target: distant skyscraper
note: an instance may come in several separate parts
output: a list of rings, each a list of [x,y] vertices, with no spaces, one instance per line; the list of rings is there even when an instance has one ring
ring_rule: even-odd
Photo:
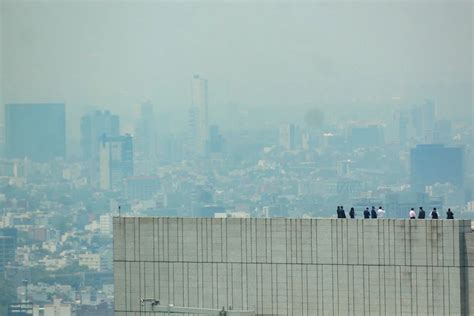
[[[15,253],[17,245],[17,230],[14,228],[2,228],[0,231],[0,273],[2,273],[6,265],[11,262],[12,264],[15,260]]]
[[[411,110],[411,122],[413,127],[415,131],[415,135],[418,140],[425,143],[432,143],[433,139],[434,126],[435,118],[435,106],[433,100],[427,100],[424,104],[420,105],[413,106]]]
[[[100,138],[105,135],[105,136],[112,137],[119,136],[120,132],[119,115],[115,115],[108,111],[95,111],[85,115],[81,119],[81,144],[82,158],[87,167],[86,171],[86,175],[90,183],[95,187],[99,185],[99,148]]]
[[[115,136],[119,136],[120,132],[119,117],[108,111],[96,111],[85,115],[81,119],[81,142],[82,156],[85,161],[98,158],[99,149],[99,139],[104,135],[112,137]]]
[[[106,190],[120,188],[125,178],[133,176],[133,147],[132,138],[129,134],[122,136],[111,137],[105,136],[101,137],[99,153],[100,165],[100,188]]]
[[[140,105],[140,116],[136,123],[135,130],[134,140],[134,144],[135,154],[138,159],[145,160],[154,160],[156,157],[156,124],[153,106],[153,104],[147,102]]]
[[[192,106],[195,110],[196,114],[196,152],[201,155],[205,154],[208,131],[208,84],[206,79],[198,77],[200,75],[194,75],[192,81]]]
[[[397,110],[394,114],[393,118],[394,122],[393,129],[395,133],[394,138],[395,136],[395,140],[401,147],[406,146],[409,139],[409,114],[407,111]]]
[[[415,148],[411,149],[410,166],[411,164],[411,187],[413,191],[420,192],[424,192],[426,186],[436,183],[450,183],[459,187],[463,187],[464,165],[464,150],[460,147],[447,147],[437,144],[431,144],[427,145],[419,145]]]
[[[58,157],[65,157],[65,103],[39,103],[37,104],[6,104],[5,110],[6,157],[10,158],[28,158],[34,161],[45,162]]]
[[[294,124],[285,123],[287,124],[281,124],[279,131],[279,142],[280,146],[287,150],[294,150],[295,148],[295,128]]]

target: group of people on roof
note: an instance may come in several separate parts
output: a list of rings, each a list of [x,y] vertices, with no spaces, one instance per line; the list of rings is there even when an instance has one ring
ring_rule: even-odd
[[[412,219],[417,219],[415,218],[421,219],[425,219],[426,215],[426,213],[423,209],[423,207],[419,207],[418,218],[414,208],[411,208],[409,212],[409,218]],[[439,214],[436,208],[432,208],[434,209],[430,212],[430,215],[431,219],[439,219]],[[454,219],[454,214],[450,208],[447,209],[449,210],[445,213],[447,214],[446,218],[449,219]]]
[[[374,219],[381,218],[385,217],[385,211],[380,205],[377,211],[373,205],[370,211],[367,206],[363,213],[364,218],[367,219],[371,218]],[[419,207],[418,218],[416,212],[413,207],[409,212],[409,218],[412,219],[426,219],[426,213],[423,209],[423,207]],[[337,206],[337,218],[347,218],[346,213],[343,206]],[[439,214],[436,208],[433,208],[429,215],[433,219],[439,219]],[[447,219],[454,219],[454,214],[449,207],[447,213]],[[354,220],[355,217],[355,210],[353,206],[349,212],[349,217]]]
[[[373,205],[371,210],[370,212],[368,206],[364,211],[364,218],[383,218],[385,215],[385,211],[380,205],[377,211]],[[337,218],[347,218],[346,215],[345,211],[343,206],[338,206],[337,209]],[[349,217],[353,219],[354,217],[355,219],[355,211],[354,207],[352,207],[349,212]]]

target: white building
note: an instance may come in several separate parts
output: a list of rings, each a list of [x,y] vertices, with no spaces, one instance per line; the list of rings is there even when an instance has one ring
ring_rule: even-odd
[[[98,271],[102,270],[101,269],[101,255],[99,254],[85,253],[87,254],[81,254],[77,257],[79,257],[79,265],[84,266],[85,266],[91,270]]]
[[[60,299],[54,299],[53,303],[52,304],[42,305],[43,306],[37,305],[33,306],[33,316],[71,316],[73,315],[72,306],[71,304],[63,303],[62,304]]]
[[[101,215],[99,219],[99,227],[101,234],[106,235],[112,235],[113,226],[112,220],[112,216],[109,214],[104,214],[106,215]]]
[[[100,189],[107,190],[119,188],[126,177],[133,176],[133,150],[132,137],[128,134],[124,136],[111,137],[103,136],[100,141],[99,158],[100,182],[99,180]]]

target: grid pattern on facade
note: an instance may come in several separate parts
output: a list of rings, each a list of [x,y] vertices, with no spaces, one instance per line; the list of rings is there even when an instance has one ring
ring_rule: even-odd
[[[140,305],[140,298],[157,298],[164,304],[198,307],[219,308],[229,305],[236,309],[255,310],[258,315],[469,315],[469,301],[474,302],[474,239],[470,221],[391,220],[279,219],[137,218],[114,218],[115,312],[119,315],[143,315],[146,307]]]

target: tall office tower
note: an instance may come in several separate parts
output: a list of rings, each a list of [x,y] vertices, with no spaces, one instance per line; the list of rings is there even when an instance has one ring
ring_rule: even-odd
[[[156,122],[155,119],[153,106],[149,101],[140,105],[140,116],[136,123],[135,130],[134,140],[135,146],[135,155],[138,159],[143,160],[156,160],[156,130],[155,126]]]
[[[199,77],[199,75],[194,75],[192,81],[192,107],[196,113],[196,153],[201,156],[205,154],[208,131],[208,85],[207,80]]]
[[[80,125],[81,133],[81,147],[83,160],[86,161],[93,159],[97,159],[99,150],[99,140],[102,135],[113,136],[119,136],[120,132],[119,117],[107,110],[105,111],[95,111],[82,116]]]
[[[279,131],[279,145],[285,149],[288,150],[294,150],[296,146],[295,141],[295,128],[294,124],[288,123],[281,125]]]
[[[103,136],[101,137],[99,146],[99,160],[100,180],[99,184],[101,189],[107,190],[114,189],[121,189],[124,181],[127,177],[133,176],[133,148],[132,137],[128,134],[114,137]]]
[[[403,147],[406,146],[409,138],[409,114],[407,111],[399,110],[398,110],[394,113],[393,118],[393,132],[394,130],[393,140]],[[386,131],[390,132],[390,128]]]
[[[81,144],[82,158],[87,167],[86,171],[86,175],[90,184],[96,187],[99,185],[99,146],[100,138],[104,135],[112,137],[119,136],[120,130],[119,117],[106,110],[107,111],[95,111],[82,116],[80,125],[81,133]]]
[[[411,112],[411,121],[417,137],[419,141],[426,143],[433,143],[433,137],[435,117],[435,106],[433,100],[426,100],[424,104],[420,105],[413,106]]]
[[[7,104],[5,108],[5,119],[6,153],[7,158],[28,158],[34,161],[45,162],[60,157],[65,157],[65,103],[42,103],[32,104]]]
[[[9,263],[15,261],[15,255],[17,244],[17,229],[13,228],[2,228],[0,231],[0,273],[3,273],[5,266]]]
[[[438,144],[426,144],[422,145],[417,145],[416,148],[411,149],[410,161],[411,171],[410,179],[412,191],[419,192],[424,192],[426,186],[436,183],[450,183],[460,188],[463,186],[464,168],[464,151],[462,147],[448,147]]]

